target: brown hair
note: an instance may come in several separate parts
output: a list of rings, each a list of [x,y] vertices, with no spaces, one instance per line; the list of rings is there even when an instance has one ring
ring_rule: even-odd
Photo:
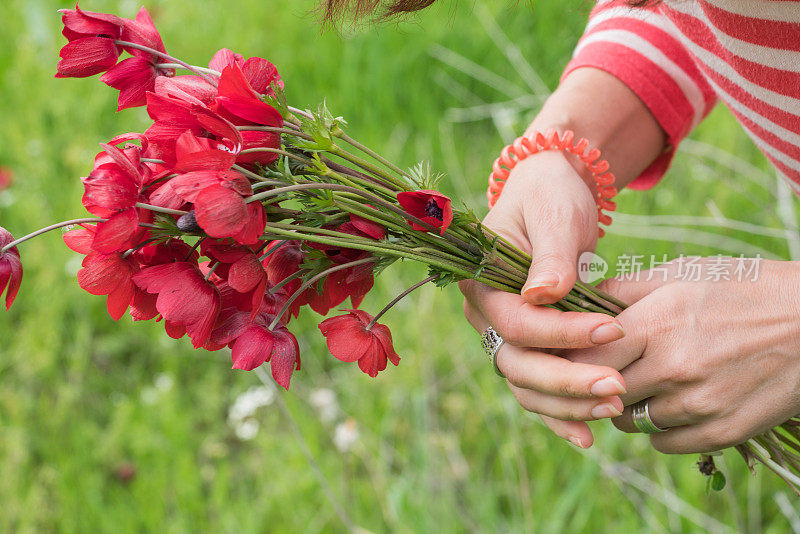
[[[369,15],[374,14],[376,18],[389,18],[421,10],[433,4],[436,0],[325,0],[321,6],[321,13],[324,20],[329,22],[340,20],[348,15],[354,20],[362,19]]]
[[[334,22],[349,16],[355,21],[365,18],[369,15],[373,15],[375,19],[383,19],[419,11],[432,5],[436,0],[324,0],[320,8],[323,20],[330,22]],[[654,6],[663,0],[627,0],[627,4],[632,7],[645,7]]]

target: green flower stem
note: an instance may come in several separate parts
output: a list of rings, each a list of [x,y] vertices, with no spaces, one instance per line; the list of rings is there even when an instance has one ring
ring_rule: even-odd
[[[431,260],[437,257],[454,265],[462,265],[466,264],[466,268],[474,267],[477,268],[477,264],[465,262],[463,259],[448,254],[438,249],[429,249],[422,247],[413,248],[389,243],[382,241],[378,241],[368,238],[363,238],[342,232],[321,228],[292,224],[274,223],[268,223],[267,227],[272,229],[279,228],[283,230],[291,231],[291,230],[336,238],[340,240],[335,246],[342,246],[346,248],[357,248],[374,252],[380,252],[384,250],[391,250],[403,253],[411,253],[424,258],[424,252],[435,253],[435,257],[431,256]],[[351,244],[361,244],[371,248],[359,248]]]
[[[270,153],[282,155],[293,159],[309,167],[315,167],[314,162],[285,150],[266,147],[259,147],[257,148],[246,149],[239,152],[240,155],[258,153]]]
[[[221,74],[215,70],[195,65],[191,65],[191,68],[187,68],[187,67],[180,63],[159,63],[155,65],[155,68],[160,69],[181,69],[188,70],[194,72],[203,72],[211,75],[220,76]]]
[[[328,169],[350,177],[357,178],[369,183],[371,187],[378,188],[382,191],[391,191],[392,195],[398,190],[395,186],[389,187],[386,182],[367,173],[362,170],[356,170],[352,168],[336,162],[327,157],[321,157],[320,159]],[[391,195],[386,195],[390,198],[394,198]]]
[[[438,235],[436,228],[406,212],[401,208],[366,191],[357,188],[339,184],[319,183],[302,183],[278,188],[253,195],[246,200],[247,203],[257,200],[261,200],[280,193],[304,190],[324,189],[349,193],[366,199],[399,215],[405,219],[409,220],[429,229]],[[476,247],[465,242],[451,235],[446,232],[442,237],[458,247],[477,256],[482,255],[481,251]]]
[[[97,223],[106,222],[108,219],[96,218],[84,218],[80,219],[75,219],[61,222],[40,229],[13,241],[9,243],[0,249],[0,254],[1,254],[11,249],[24,242],[56,229],[69,226],[86,223]]]
[[[205,276],[205,280],[209,280],[211,276],[218,267],[220,266],[221,262],[215,262],[211,267],[208,272]]]
[[[268,327],[271,332],[280,322],[281,317],[283,317],[290,308],[291,304],[308,289],[313,286],[316,282],[328,275],[344,269],[375,262],[374,258],[366,258],[335,266],[319,273],[303,283],[297,291],[290,296],[281,309],[275,316],[273,320]]]
[[[376,246],[376,242],[368,244],[351,240],[337,239],[333,237],[311,234],[306,234],[281,228],[279,223],[269,224],[268,222],[265,237],[269,238],[274,235],[280,238],[290,238],[355,249],[385,255],[393,256],[400,259],[408,259],[418,261],[424,264],[433,266],[469,279],[474,279],[485,284],[507,292],[516,292],[518,289],[506,283],[489,279],[483,276],[475,277],[473,272],[468,271],[455,264],[436,258],[432,258],[418,255],[403,247],[388,248],[384,242]],[[285,225],[295,227],[297,225]],[[319,231],[315,227],[313,231]]]
[[[328,152],[352,163],[365,170],[370,172],[388,182],[392,185],[399,188],[404,191],[411,191],[412,189],[408,184],[402,181],[398,180],[392,175],[369,162],[357,156],[346,151],[340,147],[335,145]]]
[[[247,177],[252,179],[259,183],[274,181],[276,184],[283,184],[284,182],[276,180],[270,180],[243,167],[237,164],[232,165],[232,169],[239,172]]]
[[[330,167],[327,167],[326,171],[321,175],[331,177],[338,180],[344,184],[350,186],[360,191],[370,191],[377,195],[378,194],[382,195],[387,200],[392,201],[396,200],[396,192],[379,183],[375,183],[372,179],[367,179],[351,174],[346,175],[338,172]]]
[[[153,48],[122,40],[114,40],[115,44],[125,47],[141,50],[166,60],[170,62],[175,63],[186,69],[195,73],[211,84],[215,88],[219,86],[216,79],[204,72],[185,62],[167,54],[159,51]]]
[[[274,294],[283,287],[296,279],[300,278],[305,274],[301,272],[303,271],[298,271],[288,276],[268,290],[270,294]]]
[[[236,129],[240,131],[259,131],[275,133],[297,137],[307,140],[314,141],[314,137],[306,133],[288,128],[284,128],[264,126],[237,126]]]
[[[563,299],[558,303],[561,304],[567,311],[571,311],[584,312],[585,310],[581,307],[565,299]]]
[[[188,212],[181,210],[176,210],[148,204],[137,202],[135,205],[136,207],[152,211],[166,214],[175,215],[181,216],[187,214]]]
[[[371,157],[391,170],[406,178],[409,177],[408,173],[372,150],[353,139],[344,133],[344,132],[340,127],[335,130],[331,131],[334,136],[349,144],[363,153]]]
[[[628,306],[627,304],[613,296],[607,293],[600,290],[594,286],[589,286],[580,282],[581,281],[576,281],[575,285],[580,287],[582,290],[587,291],[592,293],[598,297],[607,301],[622,309],[626,309]]]
[[[615,315],[614,313],[586,300],[582,296],[574,294],[571,290],[563,299],[580,307],[584,310],[590,312],[602,313],[608,315]]]
[[[362,203],[344,198],[337,198],[334,203],[339,205],[347,212],[382,225],[394,230],[401,235],[407,234],[408,230],[408,226],[404,218],[399,223],[397,219],[379,210],[367,208]],[[420,241],[423,241],[435,246],[444,246],[450,251],[457,255],[466,256],[466,253],[460,248],[444,240],[432,236],[426,232],[415,232],[414,238]],[[464,259],[473,260],[471,256]]]
[[[365,328],[369,332],[380,318],[390,309],[409,294],[424,285],[436,279],[437,275],[433,275],[417,283],[405,290],[384,307],[383,309],[379,311]]]
[[[572,290],[580,294],[585,298],[593,302],[593,303],[607,311],[616,315],[617,313],[615,310],[611,309],[611,306],[609,302],[588,289],[582,284],[577,281],[575,285]]]

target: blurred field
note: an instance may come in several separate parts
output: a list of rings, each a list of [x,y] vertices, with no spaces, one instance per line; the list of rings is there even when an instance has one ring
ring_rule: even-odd
[[[82,292],[73,278],[80,264],[54,233],[22,247],[26,276],[16,306],[0,320],[0,532],[341,532],[357,526],[373,532],[678,532],[717,531],[786,532],[798,520],[796,501],[771,472],[751,477],[736,454],[725,454],[728,489],[709,495],[691,457],[666,457],[652,451],[645,437],[621,435],[608,423],[595,424],[598,445],[583,453],[548,433],[535,417],[523,412],[485,362],[476,336],[461,317],[458,291],[424,288],[387,315],[403,362],[374,380],[330,357],[310,315],[298,322],[304,368],[278,400],[265,388],[242,395],[260,383],[255,374],[231,370],[227,354],[193,351],[186,341],[170,341],[156,324],[114,323],[105,312],[105,301]],[[483,213],[485,176],[498,149],[534,115],[539,96],[554,87],[584,24],[589,4],[538,0],[531,11],[526,2],[444,3],[413,22],[340,35],[321,32],[310,13],[313,1],[169,2],[147,1],[170,53],[203,65],[218,47],[268,57],[279,66],[294,104],[312,106],[325,97],[333,111],[348,118],[352,134],[407,166],[425,158],[450,175],[443,188]],[[13,169],[17,182],[0,196],[0,224],[18,236],[50,222],[82,215],[80,177],[89,170],[100,141],[147,125],[144,110],[131,110],[114,117],[115,93],[95,80],[54,80],[53,75],[61,40],[57,10],[68,2],[9,0],[0,19],[0,165]],[[717,109],[694,135],[663,184],[650,192],[624,192],[619,199],[624,213],[598,252],[608,259],[621,254],[767,254],[787,258],[798,253],[794,202],[776,182],[773,172],[725,109]],[[364,305],[369,311],[421,276],[422,270],[408,265],[390,270]],[[133,16],[139,4],[133,1],[86,0],[82,8]],[[521,53],[518,57],[492,23],[496,18]],[[694,216],[702,219],[642,219],[659,214]],[[751,222],[759,228],[736,226],[729,219]],[[306,446],[320,471],[310,468]]]

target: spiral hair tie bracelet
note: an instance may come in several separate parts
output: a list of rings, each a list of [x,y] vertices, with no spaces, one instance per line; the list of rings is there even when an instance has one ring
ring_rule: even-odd
[[[592,174],[597,187],[597,196],[598,222],[607,226],[611,224],[612,218],[602,210],[612,211],[616,210],[616,204],[611,200],[618,192],[613,186],[616,177],[609,171],[609,164],[606,160],[600,159],[601,151],[595,147],[589,148],[589,141],[583,137],[574,143],[574,132],[566,129],[560,137],[556,130],[551,128],[544,133],[536,132],[518,138],[511,144],[506,146],[493,164],[493,171],[488,181],[487,196],[489,207],[493,207],[500,195],[511,171],[515,165],[527,157],[538,152],[548,150],[563,150],[578,156]],[[599,227],[599,236],[603,237],[605,231]]]

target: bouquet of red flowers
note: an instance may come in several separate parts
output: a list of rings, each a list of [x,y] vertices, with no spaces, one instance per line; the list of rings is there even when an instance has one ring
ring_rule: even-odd
[[[231,349],[233,368],[251,370],[268,362],[276,382],[287,389],[301,362],[297,341],[288,326],[305,306],[322,316],[351,299],[346,313],[320,321],[319,328],[332,355],[343,362],[358,362],[359,369],[373,377],[401,359],[394,350],[390,330],[377,320],[400,299],[426,282],[440,286],[469,278],[502,290],[519,292],[529,272],[531,256],[483,226],[471,211],[454,209],[451,199],[435,190],[441,177],[424,164],[404,170],[345,134],[345,120],[332,114],[324,104],[314,111],[289,106],[277,68],[267,60],[219,49],[206,67],[190,65],[168,54],[145,8],[133,19],[80,10],[62,10],[66,44],[61,51],[56,77],[86,77],[103,73],[99,80],[119,91],[118,110],[145,105],[153,124],[143,133],[123,133],[104,144],[84,182],[83,207],[94,216],[58,223],[16,240],[0,227],[0,292],[9,308],[20,287],[23,271],[17,244],[50,230],[71,226],[63,236],[66,246],[85,256],[77,280],[90,294],[106,296],[109,315],[116,321],[127,313],[136,321],[160,320],[171,338],[189,337],[194,347],[209,350]],[[405,291],[374,316],[358,308],[380,271],[397,260],[414,260],[428,266],[430,275]],[[800,456],[782,444],[800,437],[793,421],[739,449],[749,460],[760,458],[787,479],[786,467],[800,471]],[[592,287],[578,283],[567,297],[552,307],[564,311],[591,311],[616,315],[625,305]]]

